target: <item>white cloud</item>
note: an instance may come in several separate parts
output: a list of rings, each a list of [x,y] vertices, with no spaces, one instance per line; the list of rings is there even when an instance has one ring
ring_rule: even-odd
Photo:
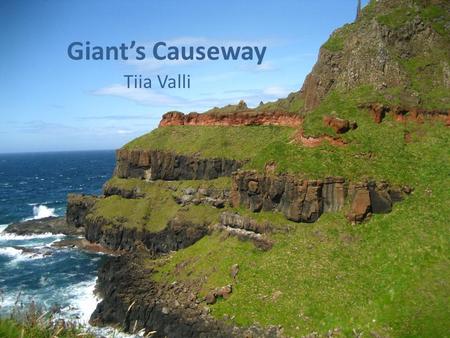
[[[273,96],[278,98],[286,96],[290,91],[287,89],[283,87],[279,86],[269,86],[271,87],[266,87],[263,91],[264,94],[269,96]]]
[[[235,104],[241,100],[246,101],[249,106],[257,106],[261,100],[265,102],[284,97],[291,91],[281,86],[272,86],[261,89],[250,89],[232,90],[221,92],[209,93],[208,97],[204,97],[193,99],[162,94],[149,89],[140,89],[128,88],[125,86],[116,84],[111,86],[99,89],[93,92],[94,95],[102,95],[119,97],[127,99],[143,105],[156,106],[165,111],[176,110],[181,110],[185,112],[194,111],[204,111],[216,106],[219,107],[229,104]]]

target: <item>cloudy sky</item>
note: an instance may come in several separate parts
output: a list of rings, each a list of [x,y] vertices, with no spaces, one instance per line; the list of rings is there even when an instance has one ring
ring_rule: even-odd
[[[208,0],[177,1],[173,0],[135,1],[11,1],[0,1],[0,118],[0,152],[21,152],[102,149],[113,149],[156,127],[162,114],[168,110],[203,111],[214,106],[220,106],[244,99],[249,106],[286,96],[289,92],[298,90],[316,60],[319,48],[333,30],[355,18],[356,0],[285,0],[279,1],[243,0],[212,1]],[[263,64],[259,65],[254,61],[160,61],[150,58],[140,61],[74,61],[67,56],[67,46],[74,41],[90,41],[91,45],[118,45],[132,42],[150,46],[158,41],[181,46],[267,46]],[[140,74],[154,79],[157,74],[173,76],[185,73],[191,76],[191,89],[127,89],[123,74]]]

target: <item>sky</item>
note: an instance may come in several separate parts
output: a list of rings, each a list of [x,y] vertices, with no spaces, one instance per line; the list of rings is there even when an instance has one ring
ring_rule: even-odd
[[[236,103],[242,99],[250,106],[284,97],[290,92],[298,90],[317,59],[319,49],[333,30],[355,19],[357,0],[280,0],[237,0],[217,1],[205,0],[177,1],[173,0],[133,1],[103,0],[92,1],[58,0],[44,1],[2,0],[0,7],[0,153],[78,150],[117,149],[129,141],[157,127],[162,114],[171,110],[201,112],[213,107]],[[68,57],[67,47],[74,41],[88,42],[92,45],[114,46],[135,41],[137,45],[151,46],[159,40],[177,46],[266,46],[267,50],[260,66],[255,60],[181,61],[154,60],[150,55],[144,60],[73,60]],[[192,88],[178,89],[159,88],[155,84],[156,76],[175,76],[179,74],[190,74]],[[126,87],[125,74],[137,74],[154,79],[152,89],[135,89]]]

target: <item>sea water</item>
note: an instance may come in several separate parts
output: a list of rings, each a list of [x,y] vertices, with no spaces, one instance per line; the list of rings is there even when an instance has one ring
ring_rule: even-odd
[[[60,309],[56,316],[83,324],[87,323],[99,300],[94,294],[97,271],[105,256],[100,254],[89,253],[72,248],[56,249],[51,246],[54,242],[65,238],[60,234],[46,234],[22,236],[2,232],[10,223],[53,216],[64,216],[66,207],[66,197],[68,193],[100,194],[102,186],[112,174],[115,160],[113,151],[92,151],[88,152],[70,152],[11,154],[0,154],[0,315],[8,315],[15,308],[25,307],[32,302],[45,309]]]

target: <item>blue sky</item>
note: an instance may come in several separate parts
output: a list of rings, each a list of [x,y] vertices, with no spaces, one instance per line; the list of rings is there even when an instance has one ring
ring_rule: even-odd
[[[136,1],[38,1],[0,1],[0,118],[0,152],[22,152],[99,149],[113,149],[156,127],[162,114],[168,110],[198,111],[244,100],[251,106],[281,97],[300,88],[305,77],[316,61],[319,48],[333,30],[355,18],[356,0],[286,0],[282,1],[242,0],[213,1],[207,0],[178,1],[172,0]],[[119,45],[134,40],[139,44],[151,45],[158,41],[187,46],[237,46],[241,45],[268,46],[262,65],[257,66],[255,61],[217,61],[175,62],[159,61],[149,58],[143,61],[73,61],[67,55],[67,46],[74,41],[90,41],[92,45]],[[123,74],[139,74],[153,78],[157,75],[176,75],[180,73],[191,74],[191,89],[126,89]]]

